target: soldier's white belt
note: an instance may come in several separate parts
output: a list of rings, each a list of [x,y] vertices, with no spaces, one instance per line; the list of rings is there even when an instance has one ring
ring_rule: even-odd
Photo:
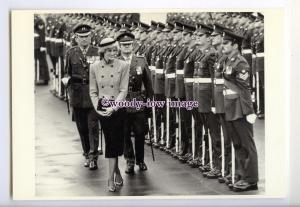
[[[183,69],[176,69],[176,74],[179,75],[183,75],[184,73]]]
[[[256,56],[255,54],[252,54],[252,57],[253,59],[257,57]]]
[[[194,78],[184,78],[184,83],[193,83],[194,82]]]
[[[230,89],[225,89],[224,91],[224,95],[227,95],[238,94],[238,93]]]
[[[45,41],[50,41],[50,38],[49,37],[45,37]]]
[[[71,43],[68,41],[67,41],[64,43],[68,46],[71,46]]]
[[[174,73],[168,73],[170,74],[166,74],[166,78],[171,79],[171,78],[175,78],[176,76],[176,74]]]
[[[250,49],[244,49],[243,51],[242,49],[242,54],[251,54],[252,52],[252,50]]]
[[[164,70],[162,69],[155,69],[155,73],[158,74],[163,74],[164,72]]]
[[[50,41],[55,42],[56,38],[50,38]]]
[[[39,37],[40,35],[36,33],[34,33],[34,37]]]
[[[59,38],[55,40],[55,43],[63,43],[63,39],[61,38]]]
[[[212,82],[211,78],[196,78],[198,79],[197,82],[198,83],[211,83]]]
[[[256,57],[264,57],[264,53],[258,53],[257,52]]]
[[[149,66],[149,69],[152,71],[156,69],[155,66]]]
[[[215,84],[224,84],[224,79],[223,79],[217,78],[219,79],[215,79]]]

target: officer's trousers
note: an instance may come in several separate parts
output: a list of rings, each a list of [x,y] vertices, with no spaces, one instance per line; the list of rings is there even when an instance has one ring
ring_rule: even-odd
[[[143,163],[144,161],[144,148],[145,134],[147,133],[146,118],[144,111],[140,111],[142,112],[137,112],[127,113],[125,123],[125,133],[124,152],[124,156],[127,161],[127,164],[132,165],[134,165],[134,160],[136,164]],[[135,133],[134,134],[134,148],[131,137],[131,132]]]
[[[258,163],[257,152],[255,144],[253,137],[253,125],[247,122],[246,118],[245,117],[232,121],[228,121],[229,130],[232,132],[232,139],[234,146],[236,154],[236,161],[239,166],[241,175],[241,179],[245,180],[251,183],[255,183],[258,182]]]
[[[83,150],[83,155],[91,160],[97,160],[98,158],[99,135],[99,131],[98,116],[96,112],[93,108],[79,108],[75,107],[77,108],[73,108],[74,119],[76,123],[77,127],[80,137]]]

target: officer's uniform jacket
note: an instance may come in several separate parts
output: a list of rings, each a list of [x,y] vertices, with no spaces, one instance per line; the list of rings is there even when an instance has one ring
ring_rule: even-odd
[[[67,52],[66,57],[66,62],[65,71],[67,75],[71,78],[70,81],[69,91],[70,99],[70,104],[72,107],[85,108],[89,108],[93,107],[91,101],[89,94],[89,69],[91,64],[99,60],[98,50],[99,49],[93,46],[89,46],[85,55],[83,53],[79,46],[71,47]]]
[[[166,55],[165,82],[165,93],[166,97],[170,98],[175,97],[175,87],[176,69],[176,58],[179,54],[183,48],[183,45],[179,45],[178,43],[171,46],[171,48],[169,50],[167,55]]]
[[[116,59],[112,62],[107,63],[104,59],[95,62],[91,65],[90,70],[90,89],[89,93],[94,107],[97,111],[98,103],[99,99],[105,99],[119,101],[124,101],[127,95],[128,90],[129,76],[129,64],[122,60]],[[111,106],[115,109],[119,108],[115,107]]]
[[[129,74],[128,95],[127,93],[126,100],[128,101],[132,101],[135,97],[136,101],[145,101],[146,98],[152,98],[153,94],[153,91],[150,77],[150,73],[146,59],[142,56],[140,56],[132,55],[131,62],[130,60]],[[142,105],[141,109],[137,110],[136,108],[126,108],[126,111],[130,113],[143,111],[144,107]],[[123,56],[118,57],[122,60],[125,60]],[[144,92],[142,87],[143,85],[145,89],[145,91]]]
[[[178,98],[185,98],[185,94],[184,79],[184,70],[183,72],[184,63],[185,59],[184,61],[185,56],[188,51],[188,46],[184,46],[180,53],[179,54],[176,58],[176,71],[175,88],[175,97]]]
[[[224,85],[224,95],[225,113],[225,117],[227,121],[231,121],[236,120],[250,114],[254,113],[251,97],[250,88],[249,77],[250,69],[248,64],[246,60],[238,53],[230,58],[227,58],[223,65],[223,69]]]
[[[213,88],[212,107],[215,107],[215,113],[218,114],[225,113],[224,98],[223,92],[224,86],[224,80],[222,72],[223,72],[224,61],[225,61],[227,57],[224,54],[220,53],[216,53],[216,58],[215,62],[213,66],[214,71]]]
[[[196,97],[199,99],[197,100],[199,104],[198,111],[201,113],[207,113],[211,111],[212,101],[212,89],[213,71],[213,67],[214,66],[210,65],[209,58],[211,58],[211,54],[212,55],[216,54],[213,48],[209,48],[204,51],[200,57],[196,59],[195,64],[195,70],[197,70],[197,73],[195,81],[198,86],[198,91]]]

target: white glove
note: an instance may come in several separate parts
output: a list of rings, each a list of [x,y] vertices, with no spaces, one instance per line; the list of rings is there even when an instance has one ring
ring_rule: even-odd
[[[70,77],[65,77],[61,79],[61,80],[65,87],[66,86],[67,86],[70,79]]]
[[[216,111],[215,107],[211,107],[212,114],[213,112],[215,115]]]
[[[47,50],[46,49],[45,47],[40,47],[40,51],[42,52]]]
[[[246,120],[251,124],[254,124],[256,120],[256,116],[257,118],[256,114],[250,114],[246,116]]]

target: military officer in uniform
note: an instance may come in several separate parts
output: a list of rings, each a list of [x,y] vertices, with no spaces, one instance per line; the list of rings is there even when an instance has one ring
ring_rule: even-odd
[[[119,41],[120,45],[121,54],[119,58],[125,61],[130,65],[129,74],[129,78],[128,93],[126,99],[127,101],[131,101],[135,100],[144,102],[146,98],[150,98],[153,96],[153,92],[151,83],[150,74],[146,60],[143,56],[137,56],[133,54],[133,42],[135,37],[132,33],[126,32],[117,36],[117,41]],[[127,162],[127,167],[125,172],[129,174],[134,174],[134,164],[138,165],[141,171],[147,170],[147,167],[144,161],[144,147],[145,135],[147,132],[145,109],[143,105],[141,108],[126,108],[127,116],[126,114],[125,135],[124,156]],[[134,132],[134,142],[135,140],[134,149],[131,139],[131,132]],[[145,92],[142,91],[142,85],[144,84]]]
[[[236,153],[236,158],[241,167],[241,179],[233,185],[233,191],[242,191],[255,190],[257,189],[258,175],[258,167],[257,152],[253,136],[253,124],[255,121],[256,115],[255,115],[251,98],[249,78],[250,74],[250,69],[248,63],[241,55],[239,51],[242,43],[243,37],[237,35],[230,31],[225,30],[223,39],[222,52],[229,57],[224,62],[223,68],[224,86],[224,94],[225,116],[229,129],[232,133],[232,140]]]
[[[74,117],[80,137],[84,155],[86,159],[84,166],[89,168],[91,170],[97,169],[98,150],[99,140],[99,130],[97,114],[93,107],[89,93],[89,65],[99,59],[98,48],[91,46],[91,36],[90,38],[91,29],[90,25],[80,24],[74,28],[74,31],[78,45],[71,48],[67,51],[66,58],[66,68],[65,66],[66,77],[63,81],[65,85],[67,85],[69,89],[70,100],[70,104],[73,109],[73,113]]]

